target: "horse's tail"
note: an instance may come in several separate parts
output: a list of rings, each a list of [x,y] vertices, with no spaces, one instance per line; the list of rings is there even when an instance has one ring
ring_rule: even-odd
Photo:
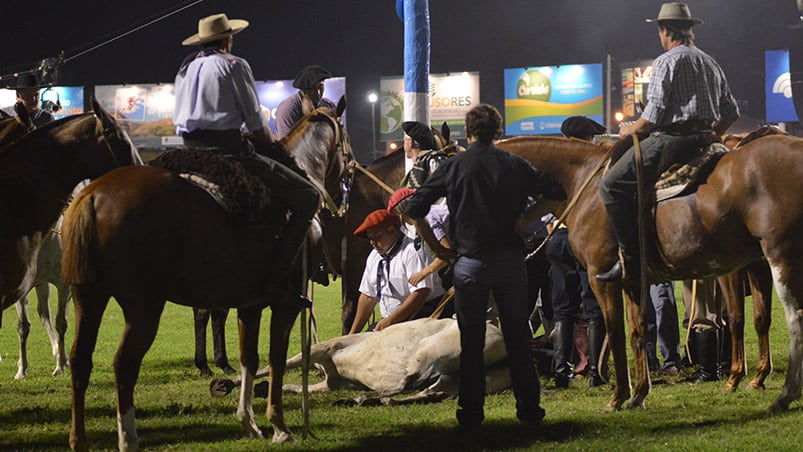
[[[72,285],[91,283],[97,281],[97,275],[94,270],[96,253],[96,217],[94,205],[94,198],[91,194],[82,196],[70,204],[64,215],[61,240],[63,249],[62,266],[62,277],[65,282]]]

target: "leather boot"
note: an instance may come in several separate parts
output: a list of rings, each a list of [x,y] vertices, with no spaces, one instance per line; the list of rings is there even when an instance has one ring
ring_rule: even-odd
[[[731,334],[729,324],[726,323],[726,325],[718,330],[720,347],[719,370],[719,374],[721,378],[725,378],[730,375],[732,357],[731,346]]]
[[[716,381],[720,380],[719,373],[719,337],[717,331],[703,332],[695,332],[691,333],[696,336],[695,341],[696,348],[693,356],[695,363],[700,365],[698,371],[690,378],[694,383]]]
[[[571,322],[561,321],[554,323],[553,332],[553,343],[555,370],[554,375],[556,388],[566,388],[570,387],[573,377],[571,363],[574,344],[574,326]]]
[[[624,279],[634,282],[638,282],[640,278],[640,266],[638,250],[638,222],[631,202],[619,202],[605,205],[613,232],[619,246],[619,259],[608,271],[595,275],[598,282],[613,282]]]
[[[589,363],[589,387],[595,387],[603,385],[607,383],[601,374],[599,367],[599,362],[603,344],[606,334],[606,328],[603,319],[596,319],[588,322]]]

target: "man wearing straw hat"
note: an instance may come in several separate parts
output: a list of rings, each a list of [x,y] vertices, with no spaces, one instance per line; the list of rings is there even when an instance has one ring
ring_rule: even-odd
[[[739,116],[737,105],[721,68],[715,60],[694,45],[692,26],[702,24],[702,20],[693,18],[687,5],[683,3],[663,3],[657,19],[648,19],[647,22],[657,22],[659,38],[665,52],[653,61],[653,73],[647,93],[647,104],[640,118],[632,124],[621,127],[620,136],[650,134],[640,144],[646,186],[650,186],[663,169],[679,160],[689,143],[688,136],[696,136],[704,140],[706,133],[711,137],[722,135]],[[638,249],[638,233],[635,198],[637,191],[635,152],[632,146],[608,171],[600,184],[600,194],[609,216],[614,234],[620,248],[620,259],[609,271],[596,275],[597,281],[610,282],[622,279],[631,283],[639,282],[640,260]]]
[[[234,158],[264,181],[269,188],[274,199],[291,211],[274,255],[272,268],[267,269],[268,280],[266,294],[283,299],[288,296],[288,284],[291,269],[299,254],[313,217],[319,204],[319,194],[312,184],[290,168],[296,163],[282,149],[278,149],[258,100],[252,71],[246,60],[231,54],[233,36],[248,27],[249,22],[238,19],[229,20],[225,14],[215,14],[199,20],[197,33],[184,40],[182,46],[198,45],[199,49],[184,60],[175,79],[175,95],[176,103],[174,123],[187,146],[205,148]],[[243,127],[248,131],[259,155],[241,133]]]

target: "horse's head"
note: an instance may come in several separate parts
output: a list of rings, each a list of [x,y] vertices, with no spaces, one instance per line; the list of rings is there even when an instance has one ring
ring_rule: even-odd
[[[96,129],[101,139],[117,162],[118,166],[135,165],[142,165],[143,163],[138,151],[126,132],[121,128],[119,123],[101,105],[93,96],[92,101],[92,106],[96,122]]]
[[[288,151],[321,192],[322,197],[333,215],[341,216],[346,208],[347,193],[351,175],[350,162],[354,159],[348,135],[342,123],[341,118],[346,105],[345,97],[341,97],[335,111],[322,108],[313,111],[303,117],[282,141]]]
[[[24,136],[29,130],[28,126],[15,117],[8,115],[0,120],[0,148]]]

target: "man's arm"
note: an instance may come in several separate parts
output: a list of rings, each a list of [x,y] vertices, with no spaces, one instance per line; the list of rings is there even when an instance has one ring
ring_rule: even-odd
[[[644,134],[648,134],[654,129],[655,125],[642,117],[641,117],[634,122],[630,124],[626,124],[621,126],[619,132],[620,137],[624,137],[628,135],[638,134],[640,135]]]
[[[419,235],[435,256],[447,261],[455,259],[457,255],[455,251],[445,247],[436,239],[431,227],[424,217],[420,218],[411,218],[412,221]]]
[[[379,321],[375,327],[375,331],[379,331],[391,325],[402,322],[406,320],[421,308],[428,299],[431,289],[429,288],[421,288],[411,293],[395,311],[388,316]]]
[[[355,334],[361,332],[374,310],[376,303],[376,299],[361,293],[358,299],[357,307],[354,320],[351,327],[349,334]]]
[[[723,136],[728,129],[739,117],[738,111],[722,118],[714,124],[714,129],[718,136]]]

